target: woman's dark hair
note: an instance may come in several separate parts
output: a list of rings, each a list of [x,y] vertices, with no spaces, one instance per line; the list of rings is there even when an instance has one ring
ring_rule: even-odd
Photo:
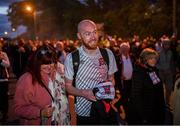
[[[28,72],[32,75],[32,79],[33,85],[36,81],[40,84],[42,84],[42,78],[40,72],[40,68],[42,64],[48,64],[55,63],[56,65],[57,61],[57,58],[56,53],[54,47],[53,47],[49,45],[44,45],[40,47],[36,50],[36,51],[31,58],[29,62],[30,62],[30,63],[27,68],[27,72]]]

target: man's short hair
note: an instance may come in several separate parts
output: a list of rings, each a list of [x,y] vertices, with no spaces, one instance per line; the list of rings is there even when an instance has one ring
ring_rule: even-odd
[[[82,25],[84,25],[84,23],[89,23],[94,25],[95,27],[96,25],[92,20],[86,19],[81,21],[80,21],[78,25],[78,33],[81,29]]]

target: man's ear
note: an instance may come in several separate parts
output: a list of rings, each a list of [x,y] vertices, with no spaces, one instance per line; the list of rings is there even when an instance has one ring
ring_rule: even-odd
[[[81,36],[80,33],[77,33],[77,36],[79,40],[81,40]]]

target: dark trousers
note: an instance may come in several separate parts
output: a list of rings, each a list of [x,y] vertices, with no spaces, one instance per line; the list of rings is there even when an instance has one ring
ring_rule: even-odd
[[[132,84],[132,80],[124,80],[123,83],[122,93],[122,97],[123,101],[122,99],[123,103],[123,106],[125,110],[126,114],[126,118],[128,115],[127,116],[128,108],[128,103],[131,92]]]
[[[126,100],[127,102],[130,96],[132,85],[132,80],[124,80],[123,83],[123,87],[122,92],[123,90],[122,94]]]
[[[81,116],[77,115],[77,125],[93,125],[93,122],[91,117],[89,117]]]
[[[2,119],[0,120],[4,120],[6,118],[8,111],[8,82],[0,82],[0,111],[3,115]]]

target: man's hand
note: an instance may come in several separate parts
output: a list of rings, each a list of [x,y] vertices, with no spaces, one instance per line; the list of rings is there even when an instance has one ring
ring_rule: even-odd
[[[94,101],[96,101],[96,98],[93,93],[92,89],[85,89],[83,90],[82,91],[82,96],[89,100]]]
[[[65,79],[66,87],[66,91],[70,94],[76,96],[84,97],[85,98],[92,101],[96,101],[96,98],[93,93],[92,89],[79,89],[74,87],[72,83],[72,80],[70,80],[66,78]]]

